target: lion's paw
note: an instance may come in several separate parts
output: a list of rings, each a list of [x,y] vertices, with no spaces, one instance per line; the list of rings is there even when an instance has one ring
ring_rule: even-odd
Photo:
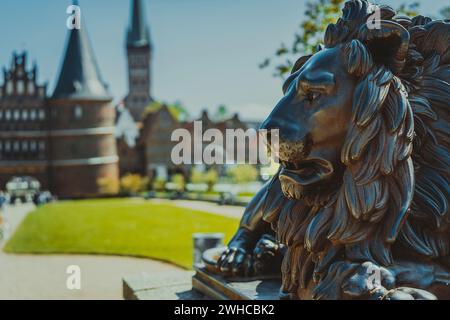
[[[427,291],[420,289],[405,287],[400,287],[389,291],[380,299],[384,300],[437,300],[437,297],[433,294]]]
[[[344,295],[352,299],[391,300],[437,300],[436,296],[429,292],[424,290],[408,287],[401,287],[395,288],[396,282],[396,275],[391,271],[370,262],[366,262],[357,267],[356,272],[346,279],[342,287]]]
[[[254,250],[253,255],[253,270],[255,275],[261,275],[278,273],[281,268],[282,254],[282,248],[279,243],[277,243],[274,237],[269,235],[264,235],[258,242]]]
[[[387,269],[379,266],[371,262],[365,262],[357,267],[355,272],[344,281],[342,288],[344,295],[352,299],[359,298],[369,298],[380,292],[384,292],[395,287],[395,276]]]

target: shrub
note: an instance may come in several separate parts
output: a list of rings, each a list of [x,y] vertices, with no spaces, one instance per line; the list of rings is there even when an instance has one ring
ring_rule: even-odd
[[[127,174],[121,178],[120,185],[121,192],[129,194],[133,194],[138,193],[144,191],[148,188],[149,181],[147,177],[141,177],[140,175],[136,174]]]
[[[190,179],[192,183],[197,184],[203,183],[207,184],[209,192],[213,190],[214,186],[217,182],[219,178],[218,172],[214,168],[210,169],[206,172],[201,172],[198,170],[194,168],[191,172],[191,177]]]
[[[155,191],[162,192],[166,190],[166,180],[162,178],[156,178],[153,180],[152,189]]]
[[[228,174],[232,181],[237,184],[242,184],[256,181],[258,177],[258,172],[256,168],[254,166],[250,165],[238,165],[234,167],[233,167],[228,170]]]
[[[209,169],[205,174],[205,182],[208,186],[208,191],[212,191],[219,178],[217,170],[213,169]]]
[[[185,178],[183,174],[176,174],[172,176],[171,182],[175,185],[176,191],[184,192],[185,190],[185,184],[186,186]]]
[[[99,188],[99,192],[103,195],[114,195],[118,193],[120,188],[120,185],[119,180],[111,177],[102,177],[97,180],[97,184]]]

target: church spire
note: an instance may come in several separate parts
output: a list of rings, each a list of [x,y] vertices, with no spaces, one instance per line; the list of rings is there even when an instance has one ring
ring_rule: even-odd
[[[150,46],[150,41],[149,30],[145,20],[144,8],[141,0],[132,0],[131,17],[130,25],[128,30],[127,39],[127,47],[139,47]]]
[[[94,100],[110,100],[111,97],[101,76],[86,30],[84,21],[82,21],[80,29],[74,28],[69,31],[62,65],[56,87],[53,94],[53,98],[93,99]],[[73,4],[78,6],[78,1],[74,0]]]

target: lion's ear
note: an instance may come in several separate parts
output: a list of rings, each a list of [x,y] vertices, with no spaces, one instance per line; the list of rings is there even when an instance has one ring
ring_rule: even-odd
[[[308,56],[303,56],[298,59],[295,63],[291,71],[291,74],[293,74],[299,70],[300,70],[303,65],[313,56],[311,55],[306,55]]]
[[[315,47],[314,53],[316,53],[322,51],[324,49],[324,45],[320,43]]]
[[[403,26],[393,21],[377,20],[370,23],[366,23],[362,25],[359,31],[358,37],[367,47],[370,51],[375,62],[384,65],[388,68],[395,74],[399,74],[404,68],[410,40],[410,34]]]

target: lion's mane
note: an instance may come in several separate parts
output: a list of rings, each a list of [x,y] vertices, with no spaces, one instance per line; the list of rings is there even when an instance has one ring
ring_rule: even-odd
[[[390,7],[380,6],[382,20],[399,24],[409,31],[409,46],[396,49],[405,51],[407,59],[400,62],[394,52],[385,52],[395,46],[394,40],[387,37],[382,44],[372,41],[364,25],[375,7],[364,0],[346,2],[342,18],[328,27],[325,36],[325,47],[340,46],[342,57],[347,64],[348,72],[359,79],[353,98],[352,120],[341,152],[341,160],[346,169],[342,176],[340,186],[331,192],[328,203],[319,206],[307,201],[285,199],[278,185],[267,192],[264,219],[273,225],[279,241],[288,247],[282,266],[283,291],[294,293],[307,288],[312,281],[316,284],[313,291],[314,298],[340,298],[339,277],[343,278],[355,269],[358,263],[370,261],[382,266],[388,266],[401,257],[415,255],[442,260],[449,265],[450,237],[448,170],[449,166],[449,147],[448,104],[450,100],[450,52],[449,48],[450,24],[443,21],[436,21],[420,16],[413,18],[397,17]],[[292,71],[294,75],[311,56],[299,58]]]

